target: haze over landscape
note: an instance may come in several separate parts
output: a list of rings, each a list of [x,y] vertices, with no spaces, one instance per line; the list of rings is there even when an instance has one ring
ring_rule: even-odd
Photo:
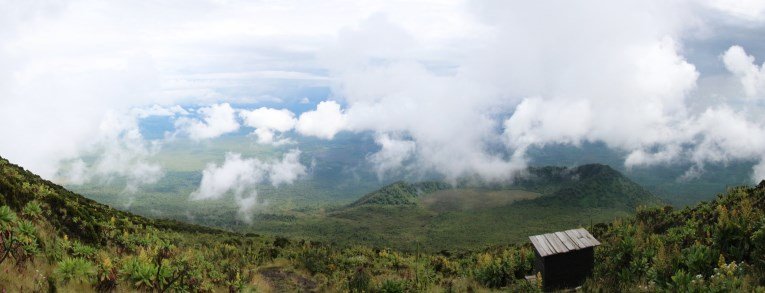
[[[669,237],[661,253],[682,252],[697,240],[714,247],[707,266],[680,265],[685,271],[709,275],[719,259],[757,264],[758,248],[736,255],[695,219],[727,215],[712,200],[731,210],[742,210],[743,237],[754,243],[762,230],[761,188],[749,188],[765,180],[765,6],[764,0],[532,1],[238,1],[234,0],[94,1],[0,0],[0,154],[5,172],[0,185],[0,205],[32,221],[53,240],[74,237],[98,250],[118,236],[75,235],[78,226],[125,219],[131,224],[115,230],[142,233],[141,224],[155,239],[188,239],[187,233],[226,233],[238,243],[261,243],[240,251],[251,276],[243,284],[275,291],[385,291],[386,278],[371,279],[369,290],[355,290],[351,285],[356,267],[383,267],[390,280],[409,280],[429,265],[421,265],[420,253],[441,253],[462,268],[438,275],[430,285],[407,283],[406,292],[430,288],[483,288],[521,290],[519,280],[532,272],[527,236],[579,227],[589,227],[608,246],[629,223],[651,230],[633,237]],[[657,271],[637,273],[629,281],[607,279],[598,274],[619,263],[607,258],[588,284],[619,284],[624,289],[661,281],[656,290],[677,290],[675,277]],[[516,259],[497,284],[481,279],[473,268],[483,265],[481,253]],[[353,258],[355,254],[339,248],[364,247],[368,263],[318,268],[305,264],[317,259]],[[183,291],[196,286],[161,278],[162,259],[154,279],[132,290]],[[393,271],[378,262],[380,248],[400,252],[416,273]],[[30,202],[59,220],[43,224],[25,212]],[[672,225],[691,228],[680,241],[666,231]],[[56,271],[63,256],[48,256],[49,272]],[[210,291],[234,285],[212,278]],[[746,279],[750,289],[765,285],[761,277]],[[0,289],[28,286],[0,279]],[[479,252],[502,244],[512,246],[503,252]],[[146,244],[144,254],[154,254],[161,245]],[[755,276],[761,268],[754,266],[741,276]],[[295,253],[310,259],[295,265]],[[61,206],[77,212],[46,211]],[[99,265],[94,254],[82,257]],[[667,225],[642,223],[647,218]],[[184,240],[173,245],[195,247]],[[89,215],[72,221],[70,214]],[[3,230],[24,225],[2,224]],[[652,254],[645,262],[658,263]]]

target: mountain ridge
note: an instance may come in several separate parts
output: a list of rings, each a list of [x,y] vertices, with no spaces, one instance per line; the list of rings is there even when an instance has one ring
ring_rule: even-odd
[[[614,207],[632,210],[641,205],[654,205],[664,203],[647,190],[608,165],[598,164],[587,164],[571,168],[554,166],[536,167],[530,167],[513,179],[513,183],[507,184],[481,184],[459,183],[454,185],[439,181],[432,181],[409,183],[398,181],[366,194],[347,206],[356,207],[368,205],[407,206],[417,205],[419,197],[436,191],[457,188],[520,189],[542,193],[543,197],[520,201],[516,204],[534,204],[543,206],[560,205],[572,205],[586,207]]]
[[[0,179],[0,205],[7,205],[13,209],[20,210],[30,201],[37,201],[50,207],[45,210],[45,215],[54,227],[66,234],[77,238],[86,243],[104,243],[104,232],[103,227],[97,223],[105,223],[110,221],[112,217],[129,220],[134,223],[145,226],[151,226],[161,229],[171,229],[181,231],[199,231],[215,234],[230,232],[214,228],[190,224],[173,220],[161,219],[151,219],[113,208],[70,191],[27,170],[20,166],[11,163],[6,159],[0,156],[0,167],[2,167]]]

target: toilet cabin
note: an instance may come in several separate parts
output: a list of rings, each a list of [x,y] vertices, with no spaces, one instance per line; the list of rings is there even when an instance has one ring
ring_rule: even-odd
[[[550,290],[576,287],[581,285],[592,272],[594,265],[594,247],[601,245],[586,229],[580,228],[563,231],[532,236],[529,237],[535,249],[536,256],[535,263],[535,271],[541,274],[543,285],[545,290]]]

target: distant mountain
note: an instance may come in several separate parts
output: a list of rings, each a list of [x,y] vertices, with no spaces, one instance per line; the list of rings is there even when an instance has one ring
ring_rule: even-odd
[[[615,208],[633,210],[636,206],[662,204],[662,201],[645,189],[609,166],[600,164],[589,164],[572,168],[551,166],[543,167],[531,167],[517,177],[509,184],[482,184],[460,183],[457,188],[504,189],[521,189],[535,192],[545,195],[539,198],[519,202],[519,204],[531,204],[543,206],[572,206],[598,208]],[[408,205],[413,206],[418,204],[418,198],[426,194],[455,187],[447,183],[434,181],[415,183],[408,183],[399,181],[367,194],[348,206],[353,207],[371,205],[384,205],[393,206]]]
[[[607,165],[597,164],[589,164],[573,168],[557,167],[549,167],[529,170],[531,176],[518,181],[518,185],[527,187],[548,194],[545,196],[524,202],[520,204],[533,204],[543,206],[570,206],[594,208],[600,208],[605,207],[632,210],[641,205],[649,206],[663,204],[662,200],[656,197],[647,190]]]
[[[451,185],[443,182],[433,181],[414,183],[406,183],[402,181],[398,181],[389,185],[385,186],[380,189],[367,194],[348,206],[353,207],[367,205],[416,205],[420,195],[451,188]]]

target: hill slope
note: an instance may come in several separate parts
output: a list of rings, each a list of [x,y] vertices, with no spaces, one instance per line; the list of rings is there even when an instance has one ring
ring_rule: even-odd
[[[0,275],[0,291],[17,292],[61,291],[66,292],[112,291],[175,292],[261,291],[270,292],[314,291],[377,292],[485,291],[497,289],[515,292],[539,292],[539,288],[526,282],[522,277],[533,273],[534,253],[527,241],[458,253],[408,253],[382,248],[373,249],[363,246],[342,247],[289,239],[239,235],[190,225],[146,219],[116,210],[82,198],[36,176],[0,158]],[[635,216],[592,227],[591,231],[603,244],[596,249],[594,273],[583,286],[584,291],[758,292],[765,292],[765,181],[756,187],[742,187],[731,189],[714,201],[678,211],[671,208],[641,208]],[[413,208],[409,205],[398,206],[370,205],[382,209]]]
[[[117,218],[135,225],[148,226],[179,231],[190,231],[210,233],[225,233],[224,231],[195,225],[191,225],[175,221],[163,220],[152,220],[115,209],[86,198],[40,177],[0,157],[0,205],[6,205],[15,210],[21,210],[28,202],[34,201],[47,207],[43,212],[42,216],[58,231],[87,243],[105,243],[106,239],[105,228],[112,218]]]
[[[418,250],[435,252],[445,250],[455,251],[478,249],[492,244],[524,241],[527,236],[570,227],[607,221],[631,215],[636,207],[642,205],[653,205],[660,201],[618,172],[605,165],[584,165],[576,168],[554,167],[530,168],[512,184],[460,183],[454,186],[441,182],[406,183],[397,182],[367,194],[352,204],[318,212],[296,214],[288,220],[263,220],[250,227],[243,227],[241,231],[309,238],[349,245],[358,244],[412,251]],[[355,235],[352,239],[346,235]]]
[[[588,164],[573,168],[549,166],[540,168],[530,167],[526,172],[514,179],[512,184],[480,184],[460,183],[455,186],[469,192],[471,189],[492,190],[510,190],[521,189],[540,193],[544,196],[525,202],[542,206],[570,206],[596,208],[614,208],[632,210],[641,205],[654,205],[659,204],[663,202],[645,189],[609,166],[600,164]],[[455,188],[447,183],[435,181],[412,183],[407,183],[399,181],[367,194],[348,206],[355,207],[367,205],[416,205],[422,196],[438,191]]]
[[[633,210],[641,205],[657,205],[663,202],[644,188],[630,180],[619,172],[606,165],[596,164],[589,164],[570,169],[564,168],[536,170],[531,171],[536,177],[530,180],[519,182],[521,186],[528,185],[539,188],[543,186],[556,186],[558,189],[546,189],[552,192],[547,196],[541,197],[528,202],[534,204],[544,206],[606,207]]]
[[[352,207],[366,205],[416,205],[420,195],[432,192],[452,188],[449,184],[433,181],[410,184],[402,181],[398,181],[367,194],[349,205]]]

